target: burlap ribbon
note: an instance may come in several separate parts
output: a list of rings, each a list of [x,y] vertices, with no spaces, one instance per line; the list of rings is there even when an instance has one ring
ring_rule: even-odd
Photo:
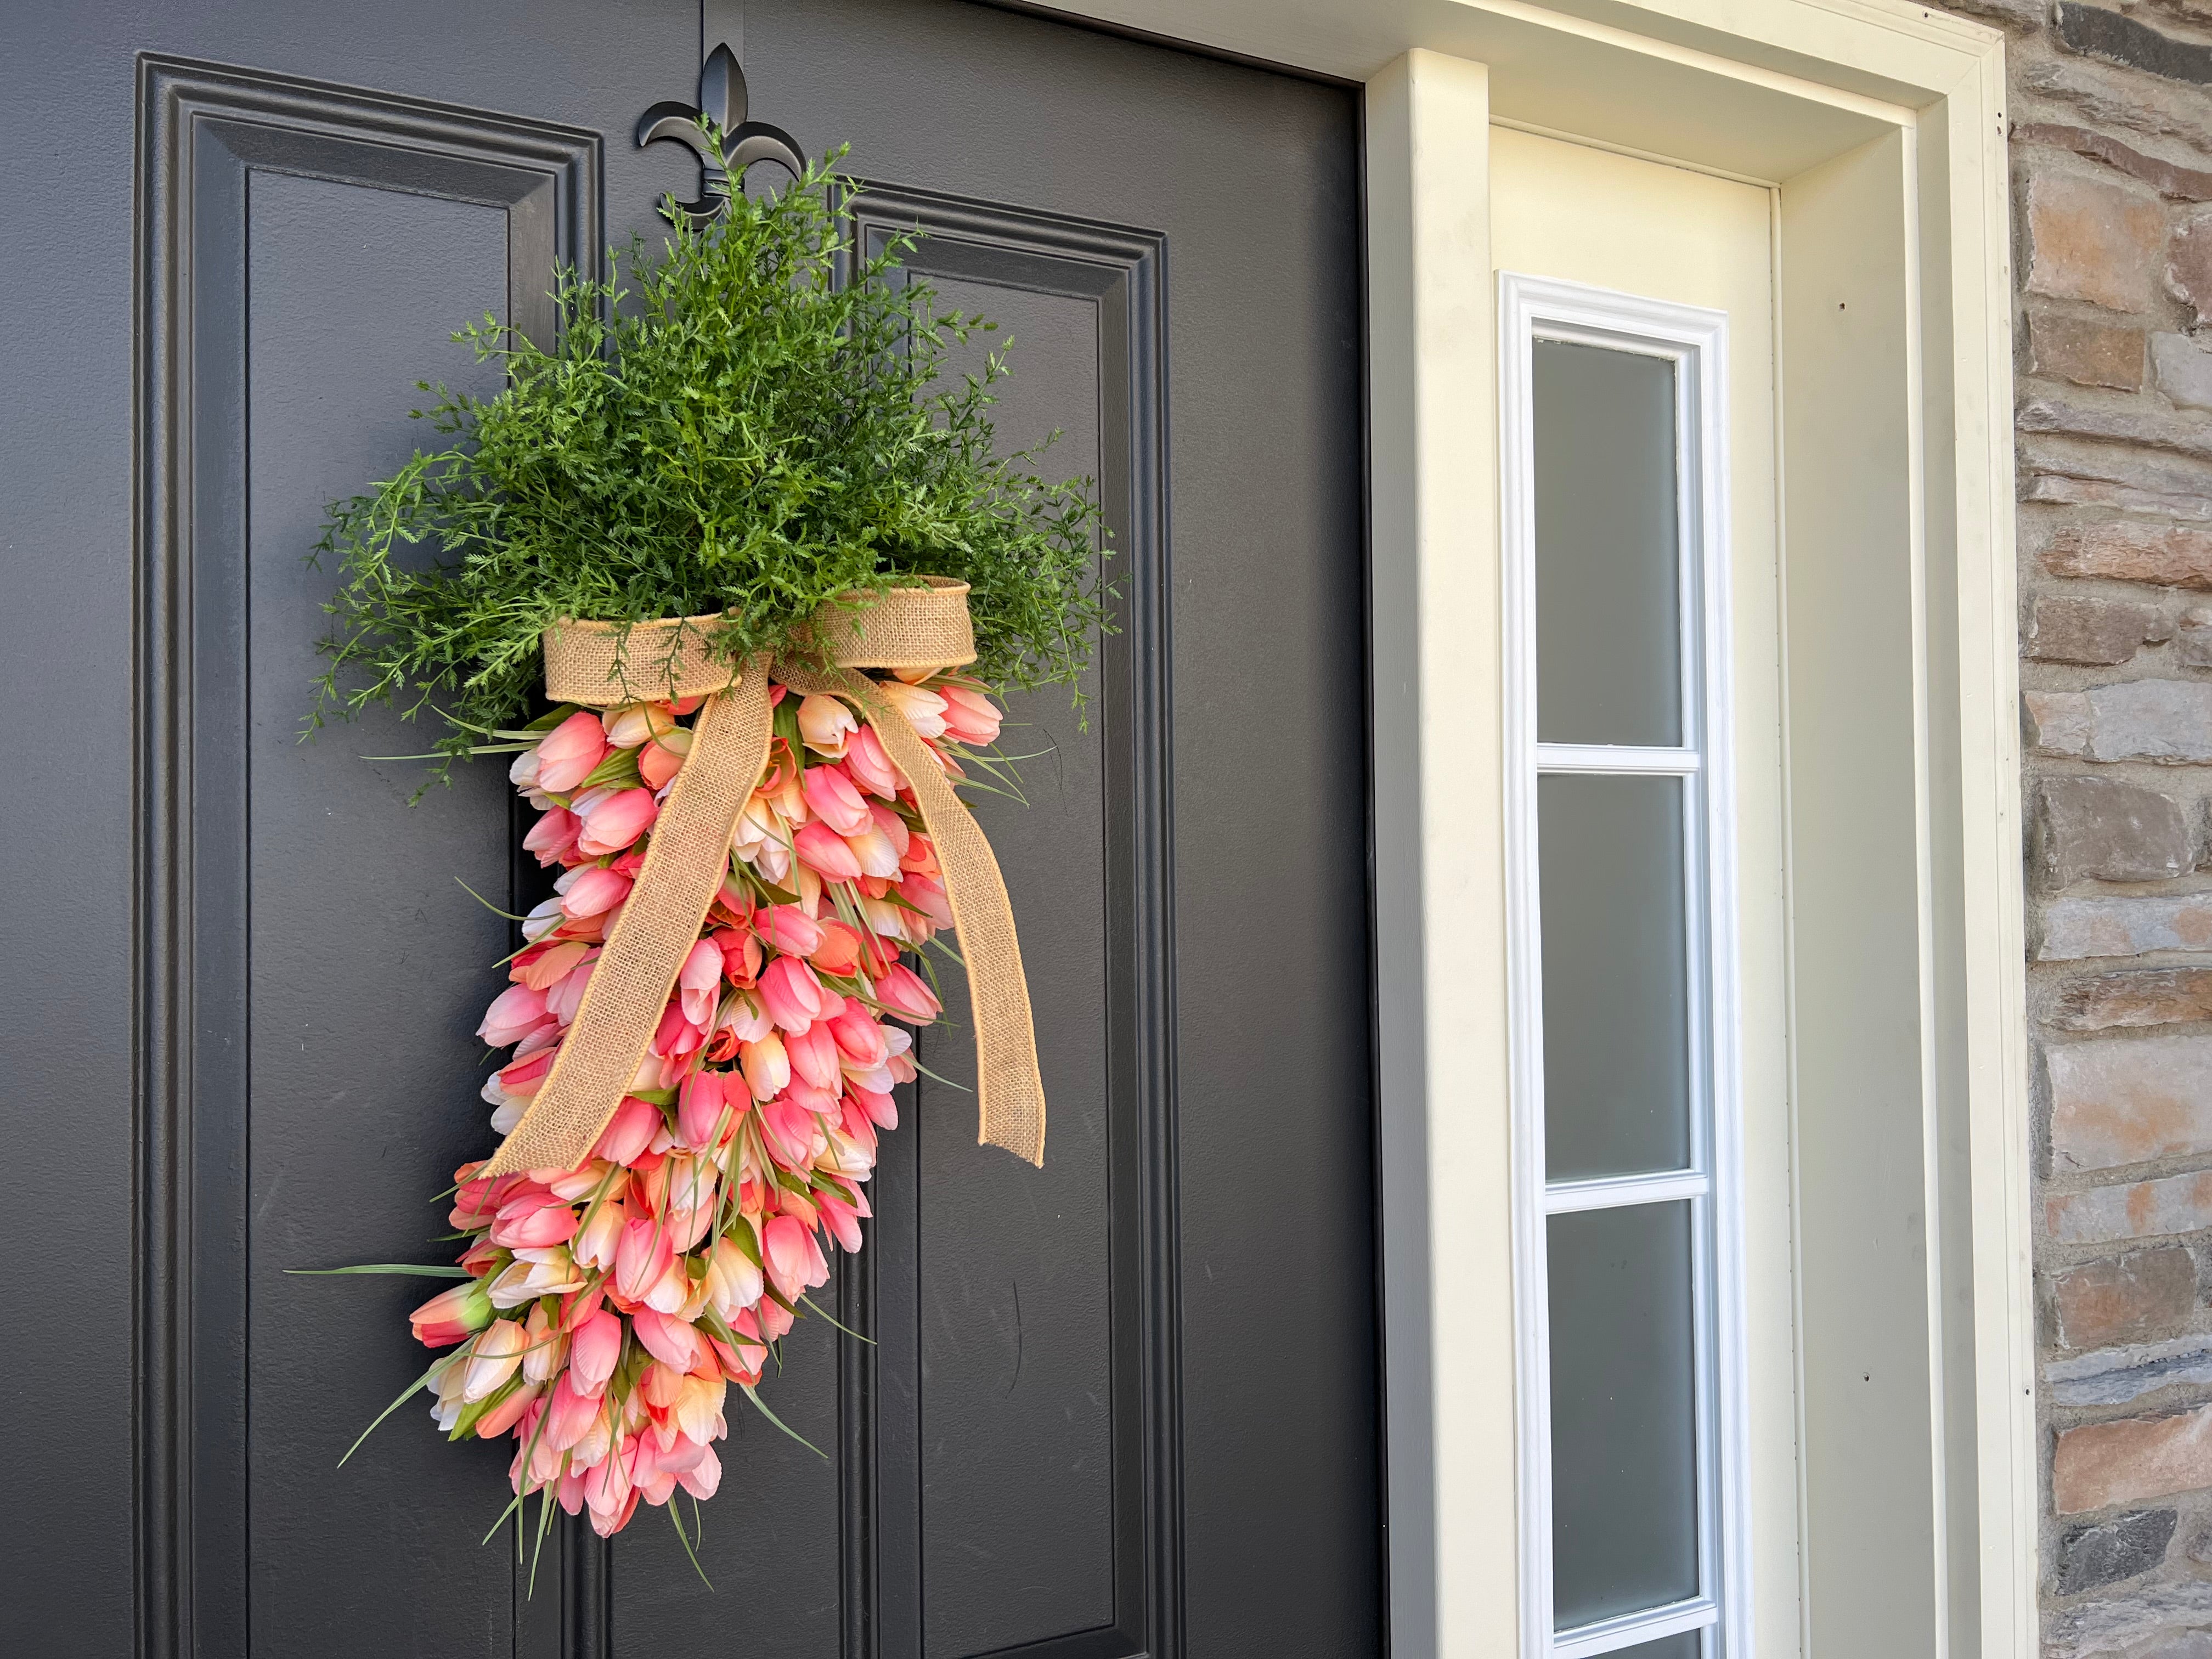
[[[736,667],[708,650],[713,616],[641,623],[567,623],[546,632],[547,696],[592,707],[705,695],[690,750],[652,828],[643,866],[612,929],[549,1074],[486,1172],[574,1168],[586,1158],[631,1085],[727,869],[736,822],[765,770],[772,732],[770,675],[798,694],[841,694],[859,704],[913,791],[936,853],[968,975],[977,1061],[979,1139],[1042,1166],[1046,1115],[1029,998],[1009,896],[988,843],[923,738],[859,668],[940,669],[974,660],[966,584],[931,578],[927,586],[905,586],[826,609],[815,625],[826,668],[787,659]]]

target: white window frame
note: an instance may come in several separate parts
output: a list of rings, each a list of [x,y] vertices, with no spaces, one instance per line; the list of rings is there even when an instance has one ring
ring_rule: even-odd
[[[1506,851],[1522,1653],[1525,1659],[1587,1659],[1684,1632],[1710,1629],[1705,1659],[1747,1659],[1752,1645],[1747,1351],[1745,1339],[1740,1029],[1729,617],[1727,317],[1722,313],[1507,271],[1498,280]],[[1692,1202],[1700,1594],[1680,1602],[1554,1633],[1547,1222],[1552,1214],[1673,1200]],[[1678,776],[1685,781],[1685,888],[1692,1143],[1688,1172],[1555,1183],[1546,1181],[1536,781],[1544,774]],[[1537,741],[1533,349],[1537,340],[1563,341],[1661,357],[1675,364],[1681,747],[1669,748],[1545,744]]]

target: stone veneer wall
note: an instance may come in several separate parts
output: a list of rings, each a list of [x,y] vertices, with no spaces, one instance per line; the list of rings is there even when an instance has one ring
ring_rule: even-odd
[[[2153,0],[2131,9],[2028,0],[1953,0],[2008,32],[2015,239],[2019,532],[2030,903],[2030,1007],[2036,1062],[2044,1643],[2050,1658],[2212,1659],[2212,0]]]

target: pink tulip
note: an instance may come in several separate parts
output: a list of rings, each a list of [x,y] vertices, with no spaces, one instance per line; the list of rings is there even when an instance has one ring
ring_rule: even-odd
[[[625,1096],[595,1145],[593,1155],[610,1163],[627,1165],[643,1153],[665,1121],[659,1108],[633,1095]]]
[[[844,839],[822,822],[810,822],[798,831],[793,843],[799,860],[825,881],[834,884],[855,880],[861,873],[860,865]]]
[[[526,1099],[538,1092],[550,1070],[558,1050],[545,1049],[510,1065],[495,1074],[501,1091],[512,1098]]]
[[[805,957],[812,956],[821,943],[823,926],[808,916],[799,906],[787,904],[765,907],[756,915],[755,927],[771,947],[783,954]]]
[[[842,1058],[862,1070],[872,1069],[882,1066],[890,1054],[883,1029],[860,1003],[848,1000],[844,1010],[829,1024]]]
[[[627,900],[632,886],[631,878],[612,869],[599,866],[587,866],[573,872],[574,880],[568,884],[562,897],[562,908],[568,917],[579,919],[601,915]]]
[[[631,1219],[624,1228],[617,1250],[614,1282],[618,1294],[627,1302],[671,1313],[682,1305],[690,1292],[684,1265],[677,1258],[667,1226],[659,1218],[643,1217]]]
[[[519,1198],[501,1207],[490,1230],[490,1242],[507,1249],[540,1248],[567,1243],[576,1231],[576,1212],[565,1202],[548,1192],[538,1192]]]
[[[829,1268],[812,1231],[790,1216],[779,1215],[768,1220],[763,1231],[764,1266],[779,1294],[787,1302],[794,1301],[806,1291],[825,1283]]]
[[[613,1374],[620,1357],[624,1339],[622,1318],[611,1310],[600,1308],[572,1333],[568,1376],[578,1391],[596,1397]]]
[[[543,1431],[544,1443],[557,1451],[567,1451],[577,1445],[585,1437],[603,1404],[597,1393],[588,1395],[579,1392],[572,1372],[562,1371],[553,1385]]]
[[[1003,715],[988,696],[963,685],[940,681],[934,688],[945,704],[944,714],[945,734],[958,743],[974,747],[994,744],[999,737]]]
[[[842,1087],[842,1069],[839,1046],[828,1021],[817,1020],[806,1030],[788,1035],[784,1042],[793,1073],[817,1089],[835,1091]]]
[[[651,702],[617,706],[605,710],[600,718],[608,744],[617,748],[636,748],[655,736],[673,729],[674,720],[666,703]]]
[[[799,1170],[811,1163],[822,1133],[819,1117],[787,1094],[762,1103],[757,1109],[758,1121],[768,1139],[770,1154],[783,1168]]]
[[[817,694],[804,696],[798,709],[798,722],[803,740],[809,748],[834,759],[843,756],[849,735],[858,728],[858,722],[842,698]]]
[[[467,1359],[460,1395],[465,1403],[475,1403],[494,1394],[516,1370],[528,1340],[522,1326],[511,1319],[495,1320],[477,1337]]]
[[[676,1131],[684,1146],[699,1151],[714,1144],[718,1129],[726,1130],[727,1124],[734,1122],[744,1103],[742,1081],[736,1074],[702,1070],[689,1076],[681,1086]],[[728,1085],[737,1081],[740,1092],[735,1101],[727,1099]]]
[[[595,949],[546,992],[546,1004],[549,1015],[564,1029],[574,1021],[596,967],[598,954]]]
[[[541,866],[550,867],[561,862],[575,847],[581,823],[573,812],[556,805],[544,812],[525,836],[523,847],[536,855]]]
[[[664,789],[675,777],[690,753],[694,739],[691,728],[677,728],[655,737],[638,750],[638,766],[646,787],[657,791]]]
[[[776,1024],[786,1032],[802,1032],[827,1012],[825,992],[811,967],[795,957],[783,956],[770,963],[761,976],[759,992],[763,1005]]]
[[[946,701],[935,691],[894,680],[878,683],[877,690],[907,720],[921,737],[934,738],[946,735]]]
[[[820,1194],[817,1206],[825,1224],[848,1254],[857,1253],[862,1247],[863,1239],[858,1220],[872,1213],[858,1194],[858,1202],[849,1204],[826,1191]]]
[[[722,1472],[720,1462],[711,1446],[702,1446],[700,1460],[694,1467],[678,1476],[679,1484],[693,1497],[702,1500],[712,1498],[719,1487]]]
[[[902,963],[894,963],[878,977],[873,986],[875,1000],[889,1012],[911,1023],[927,1024],[941,1012],[941,1006],[925,982]]]
[[[484,1287],[480,1281],[471,1280],[449,1289],[425,1303],[410,1316],[414,1336],[424,1346],[434,1349],[453,1346],[491,1322],[494,1312]]]
[[[610,1536],[621,1528],[634,1510],[637,1499],[628,1472],[635,1458],[635,1447],[627,1442],[593,1468],[585,1484],[585,1499],[594,1531],[602,1536]]]
[[[846,770],[861,787],[886,800],[895,798],[901,785],[901,776],[881,744],[881,741],[872,727],[861,726],[848,740],[843,763]]]
[[[744,1077],[755,1099],[764,1102],[781,1094],[789,1084],[791,1075],[787,1050],[780,1037],[772,1032],[757,1041],[741,1042],[741,1064]]]
[[[847,1095],[857,1103],[877,1127],[887,1131],[896,1130],[898,1120],[895,1098],[889,1091],[871,1090],[848,1080]]]
[[[513,985],[494,1000],[476,1033],[491,1048],[500,1048],[513,1044],[549,1019],[544,994],[526,985]]]
[[[899,882],[897,890],[902,899],[938,927],[951,928],[954,922],[945,890],[937,878],[909,870]]]
[[[597,857],[616,854],[631,846],[654,822],[660,806],[651,790],[640,787],[620,791],[596,803],[584,815],[576,849],[587,856]]]
[[[641,1345],[662,1364],[680,1373],[690,1370],[700,1357],[701,1343],[691,1324],[646,1307],[632,1316],[632,1328]]]
[[[555,793],[567,793],[574,789],[597,767],[606,753],[605,730],[599,718],[591,713],[580,711],[548,732],[538,745],[538,767],[537,781],[538,788]]]
[[[865,799],[846,774],[835,764],[811,766],[805,769],[803,784],[807,803],[817,817],[842,836],[852,836],[869,823],[869,808]]]
[[[714,944],[703,939],[694,944],[679,973],[678,985],[684,1018],[702,1028],[711,1025],[719,1001],[720,988],[726,967],[723,951]]]

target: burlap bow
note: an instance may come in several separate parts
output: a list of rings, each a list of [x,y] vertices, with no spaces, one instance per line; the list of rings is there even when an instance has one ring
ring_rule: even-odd
[[[924,740],[859,668],[943,669],[975,659],[965,584],[931,577],[927,586],[899,586],[867,599],[828,607],[816,626],[827,669],[787,660],[748,663],[741,672],[707,648],[714,616],[641,623],[569,623],[548,629],[544,639],[548,696],[592,707],[705,695],[690,749],[653,823],[643,865],[605,945],[549,1074],[485,1173],[572,1169],[586,1158],[632,1083],[727,869],[735,824],[765,769],[772,732],[769,677],[800,694],[841,694],[859,704],[911,787],[934,846],[968,975],[976,1052],[980,1139],[1042,1166],[1046,1115],[1029,998],[1009,897],[988,844]]]

